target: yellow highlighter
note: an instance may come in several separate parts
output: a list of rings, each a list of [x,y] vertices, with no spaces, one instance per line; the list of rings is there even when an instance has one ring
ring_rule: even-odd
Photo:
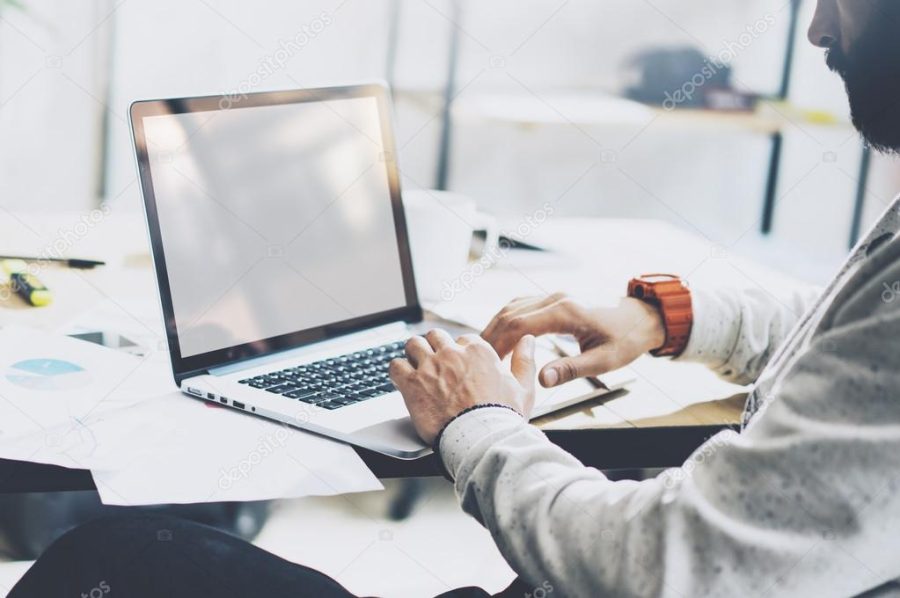
[[[52,295],[48,288],[35,276],[27,272],[27,265],[24,260],[8,259],[1,262],[3,271],[8,275],[10,288],[23,298],[25,301],[34,306],[46,306],[52,302]]]

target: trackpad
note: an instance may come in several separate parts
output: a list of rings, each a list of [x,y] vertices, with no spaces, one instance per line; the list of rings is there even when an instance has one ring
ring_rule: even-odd
[[[386,421],[354,431],[352,434],[359,444],[373,450],[404,459],[414,459],[430,453],[432,449],[420,439],[413,426],[410,418],[408,416]]]

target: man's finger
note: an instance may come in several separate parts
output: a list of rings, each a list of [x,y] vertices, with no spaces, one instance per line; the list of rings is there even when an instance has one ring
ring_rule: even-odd
[[[558,302],[525,315],[511,316],[500,322],[491,335],[485,337],[501,357],[506,356],[526,333],[535,336],[551,333],[568,333],[573,331],[577,323],[573,319],[570,313]]]
[[[476,344],[481,344],[486,341],[480,336],[476,334],[466,334],[459,337],[456,342],[460,345],[465,346]]]
[[[406,355],[408,360],[414,368],[418,368],[422,361],[428,357],[435,355],[430,343],[420,336],[412,336],[407,342],[405,346]]]
[[[455,343],[451,336],[445,331],[440,329],[431,329],[425,336],[426,339],[435,352],[446,347],[455,346]]]
[[[556,360],[543,367],[540,376],[540,383],[547,388],[554,387],[579,378],[601,374],[596,356],[589,353],[581,353],[581,354]]]
[[[407,359],[398,358],[391,361],[389,365],[389,375],[392,382],[399,388],[406,383],[410,376],[414,374],[415,370]]]
[[[536,369],[534,357],[535,345],[535,338],[530,335],[525,335],[519,342],[514,349],[511,360],[511,371],[514,376],[525,389],[531,388],[534,383],[535,371]]]
[[[485,338],[492,336],[503,320],[507,320],[512,317],[524,315],[545,306],[550,305],[560,300],[564,295],[561,293],[544,296],[539,296],[523,297],[515,299],[508,304],[499,312],[494,317],[485,328],[481,335]]]
[[[540,296],[518,297],[506,305],[495,315],[482,332],[481,336],[486,338],[492,334],[499,325],[502,320],[516,314],[527,313],[534,306],[543,301],[546,297]]]

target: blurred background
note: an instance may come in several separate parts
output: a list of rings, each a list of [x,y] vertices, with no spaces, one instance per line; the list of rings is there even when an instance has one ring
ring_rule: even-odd
[[[753,259],[807,282],[827,281],[856,239],[900,190],[900,166],[895,159],[869,154],[850,125],[843,87],[805,38],[814,0],[722,0],[702,3],[680,0],[277,0],[250,2],[233,0],[0,0],[0,211],[85,212],[105,204],[117,212],[137,214],[141,209],[127,119],[129,103],[138,99],[250,92],[384,80],[394,92],[399,163],[405,189],[447,189],[473,197],[484,211],[517,220],[552,202],[555,216],[663,219],[709,241],[711,256],[733,254]],[[484,529],[460,512],[448,482],[387,482],[388,492],[277,502],[256,543],[286,558],[318,568],[360,593],[396,596],[427,596],[470,583],[498,592],[513,576]],[[0,589],[8,588],[29,563],[0,565]]]
[[[546,201],[557,201],[557,215],[660,218],[707,237],[715,249],[754,257],[808,281],[822,281],[832,272],[860,230],[878,214],[900,186],[897,162],[876,156],[868,164],[861,143],[847,123],[847,108],[839,79],[827,71],[820,51],[809,46],[805,34],[815,3],[811,0],[729,0],[701,4],[679,0],[487,0],[274,0],[252,3],[229,0],[4,0],[0,15],[0,207],[9,210],[82,210],[107,202],[117,210],[140,210],[127,121],[128,104],[134,99],[258,91],[382,79],[393,85],[401,166],[405,188],[446,188],[473,196],[484,209],[503,216],[529,213]]]

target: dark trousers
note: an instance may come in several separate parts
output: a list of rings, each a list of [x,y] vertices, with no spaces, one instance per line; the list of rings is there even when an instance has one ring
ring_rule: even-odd
[[[9,594],[10,598],[52,598],[58,596],[96,598],[127,596],[131,598],[191,598],[205,596],[221,598],[254,597],[266,598],[315,596],[325,598],[354,596],[339,584],[322,573],[291,563],[238,538],[201,524],[184,520],[154,515],[98,519],[70,531],[51,545]],[[442,594],[446,597],[487,597],[487,592],[477,588],[465,588]],[[516,582],[500,596],[524,596],[528,589]]]

